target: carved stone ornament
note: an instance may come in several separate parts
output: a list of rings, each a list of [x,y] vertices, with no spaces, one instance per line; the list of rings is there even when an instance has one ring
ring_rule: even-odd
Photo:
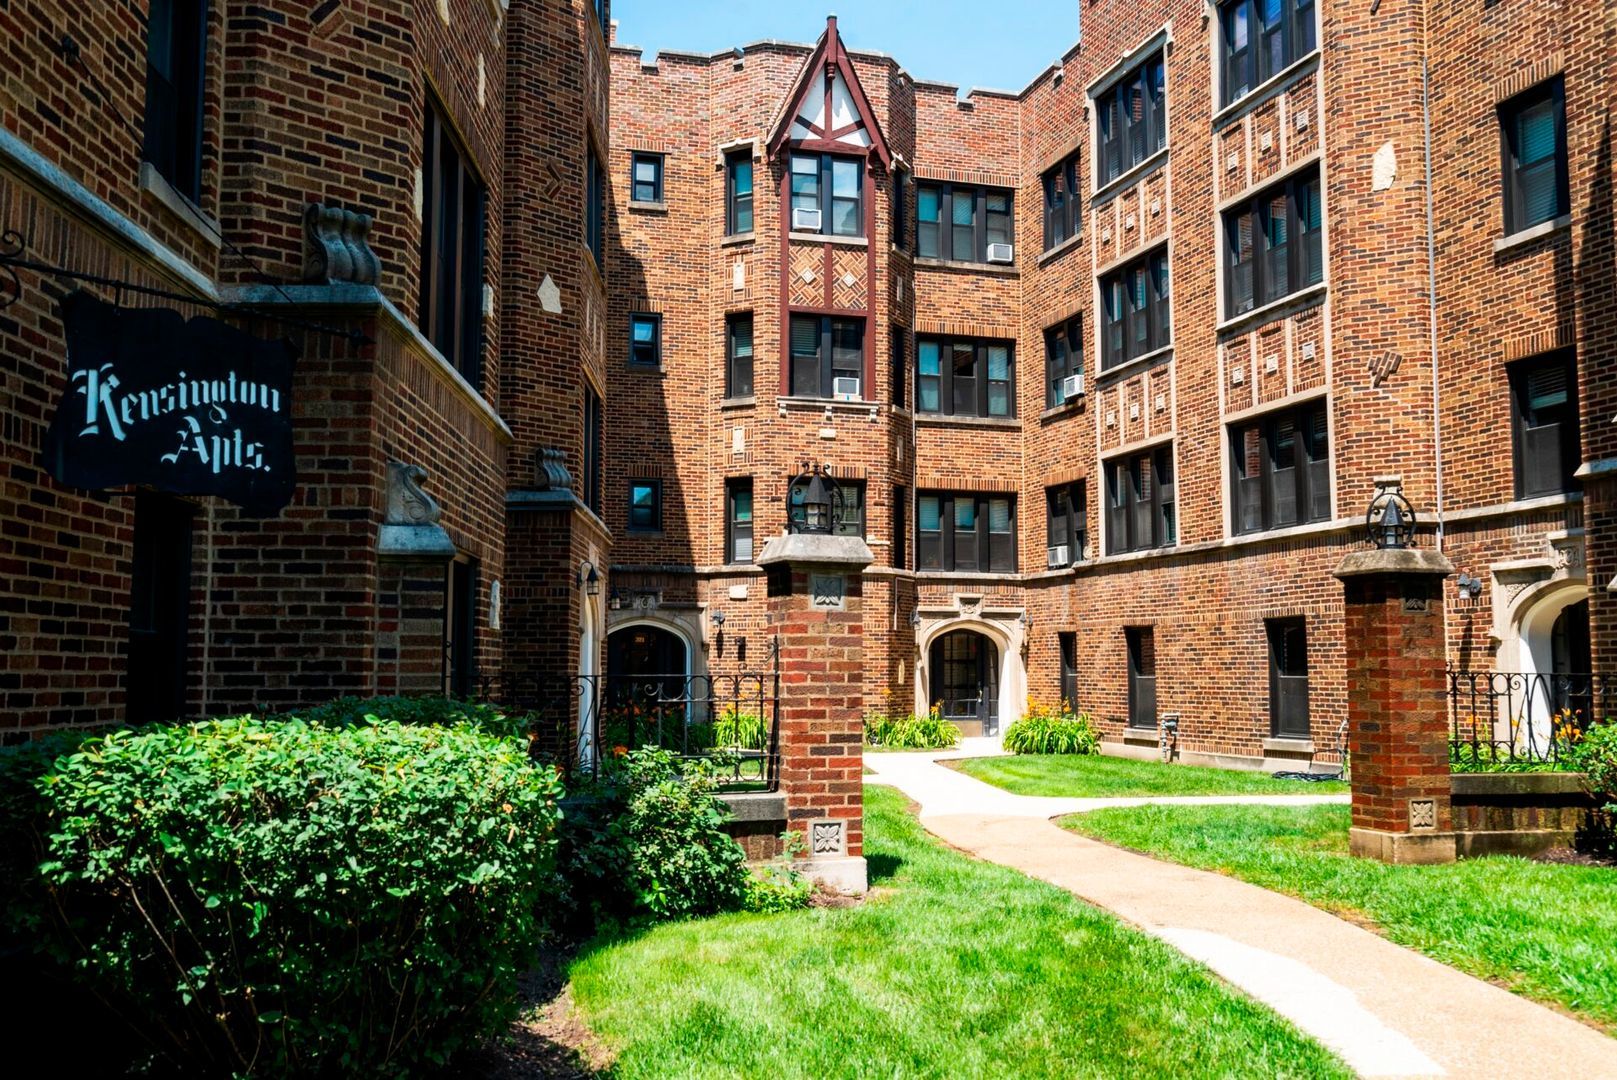
[[[370,215],[310,202],[304,210],[305,242],[305,260],[303,279],[307,283],[328,284],[346,283],[375,285],[379,278],[379,259],[367,241],[373,220]]]
[[[388,483],[385,524],[399,526],[429,526],[438,524],[441,512],[437,502],[424,492],[421,486],[429,475],[422,466],[393,462],[388,462]]]
[[[836,856],[846,854],[846,836],[843,821],[839,820],[812,821],[810,829],[810,855],[815,856]]]
[[[566,465],[565,451],[557,448],[541,448],[538,453],[536,463],[536,482],[539,490],[568,491],[573,490],[573,479]]]

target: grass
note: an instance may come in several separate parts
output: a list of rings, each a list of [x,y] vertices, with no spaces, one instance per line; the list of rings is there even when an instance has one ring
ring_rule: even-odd
[[[1267,773],[1200,767],[1098,755],[1018,755],[961,759],[952,764],[966,774],[1019,795],[1071,797],[1321,794],[1346,792],[1349,786],[1340,782],[1278,781]]]
[[[591,1027],[617,1054],[614,1078],[752,1076],[787,1077],[1333,1077],[1350,1075],[1337,1059],[1267,1009],[1243,997],[1182,956],[1058,888],[945,848],[928,837],[894,791],[876,785],[866,789],[866,851],[876,892],[858,906],[767,916],[736,915],[660,927],[627,940],[597,942],[570,969],[573,998]]]
[[[1102,840],[1190,866],[1219,871],[1374,926],[1392,940],[1466,972],[1501,983],[1523,995],[1562,1008],[1616,1035],[1617,1031],[1617,870],[1609,868],[1549,864],[1502,856],[1471,859],[1444,866],[1394,866],[1347,855],[1348,808],[1340,806],[1286,807],[1218,807],[1180,806],[1104,810],[1064,819],[1063,826]]]

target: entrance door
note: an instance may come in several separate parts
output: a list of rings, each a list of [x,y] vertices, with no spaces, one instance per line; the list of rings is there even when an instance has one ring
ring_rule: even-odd
[[[682,745],[690,696],[688,687],[689,657],[685,642],[670,630],[642,624],[617,630],[609,635],[607,645],[606,688],[602,703],[606,711],[601,731],[603,746],[639,746],[651,741],[661,745]]]
[[[1588,603],[1587,598],[1564,608],[1557,616],[1551,629],[1552,707],[1555,712],[1567,711],[1575,714],[1575,720],[1581,728],[1593,719],[1592,655]]]
[[[155,493],[140,492],[136,495],[135,530],[132,563],[129,664],[127,678],[127,719],[132,723],[167,722],[186,715],[186,677],[194,506],[183,501]]]
[[[960,725],[971,735],[973,727],[983,735],[996,734],[998,729],[998,652],[993,642],[978,632],[963,629],[949,632],[936,640],[931,649],[929,700],[939,703],[944,717]]]

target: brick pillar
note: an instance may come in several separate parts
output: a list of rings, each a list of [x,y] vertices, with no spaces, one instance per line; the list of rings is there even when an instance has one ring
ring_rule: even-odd
[[[813,879],[844,892],[863,892],[868,882],[862,848],[862,736],[864,661],[862,570],[872,559],[864,541],[847,537],[788,535],[772,540],[758,562],[767,568],[770,621],[780,643],[780,775],[788,828],[802,833],[808,849],[803,870]]]
[[[1443,586],[1454,567],[1438,552],[1413,548],[1353,552],[1334,572],[1344,582],[1346,663],[1352,799],[1350,845],[1353,854],[1393,863],[1437,863],[1454,861],[1457,853],[1452,825]]]

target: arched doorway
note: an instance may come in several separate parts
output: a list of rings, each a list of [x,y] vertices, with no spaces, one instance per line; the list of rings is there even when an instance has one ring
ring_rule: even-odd
[[[605,687],[601,702],[601,745],[638,747],[647,744],[682,747],[687,725],[691,721],[690,647],[683,637],[666,627],[645,623],[614,629],[607,638]]]
[[[1557,675],[1588,674],[1592,669],[1592,653],[1590,635],[1589,604],[1586,598],[1564,607],[1552,623],[1550,634],[1550,649],[1552,669]]]
[[[999,653],[994,643],[984,635],[973,630],[959,629],[941,635],[932,643],[929,659],[929,701],[940,705],[944,717],[959,725],[967,736],[996,734],[998,730],[999,700]]]

